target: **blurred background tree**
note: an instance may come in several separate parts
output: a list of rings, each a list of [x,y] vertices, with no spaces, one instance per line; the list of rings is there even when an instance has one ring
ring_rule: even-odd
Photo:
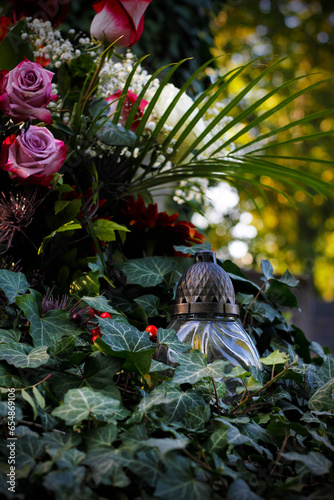
[[[260,56],[262,63],[271,58],[288,56],[282,65],[263,85],[253,99],[260,98],[261,92],[282,84],[295,76],[308,75],[308,83],[329,76],[333,76],[334,5],[331,0],[314,1],[294,0],[254,0],[250,2],[234,2],[234,6],[226,3],[216,18],[212,29],[215,34],[213,51],[214,55],[227,54],[223,61],[224,71]],[[249,199],[240,191],[239,211],[243,220],[234,215],[234,219],[225,221],[232,229],[224,235],[218,226],[208,230],[210,240],[218,247],[231,244],[231,238],[242,240],[249,246],[241,248],[239,264],[258,267],[262,258],[269,258],[278,272],[283,272],[286,267],[296,274],[313,274],[315,286],[321,296],[328,301],[334,300],[334,228],[333,201],[327,200],[317,193],[311,198],[292,187],[286,192],[292,204],[281,194],[271,191],[267,191],[268,201],[253,194],[261,210],[261,214],[250,208]],[[329,115],[307,124],[294,131],[294,135],[312,135],[322,131],[329,133],[319,141],[315,135],[313,140],[301,143],[292,142],[269,148],[267,154],[294,158],[307,156],[329,161],[333,160],[334,151],[332,135],[333,129],[333,116]],[[329,82],[297,100],[282,113],[273,116],[272,128],[283,126],[294,119],[300,119],[309,114],[326,109],[334,108],[333,82]],[[319,165],[309,161],[303,168],[326,181],[332,183],[334,178],[334,163]],[[243,228],[250,219],[249,212],[253,217],[251,224],[256,231]],[[279,183],[264,178],[265,183],[281,189]],[[306,86],[303,78],[299,80],[299,87]],[[297,167],[300,162],[290,159]],[[281,99],[288,95],[282,92]]]
[[[332,0],[210,0],[152,0],[145,17],[145,27],[140,43],[132,48],[139,55],[148,54],[148,70],[192,56],[175,74],[173,83],[180,87],[191,73],[212,56],[220,56],[193,90],[198,93],[208,81],[215,79],[220,67],[222,73],[259,57],[257,63],[228,89],[235,93],[268,64],[284,56],[288,57],[272,75],[260,83],[247,99],[254,102],[271,89],[297,76],[308,75],[307,79],[301,78],[294,87],[294,91],[327,76],[331,76],[334,59],[333,46],[334,6]],[[195,215],[193,219],[204,231],[221,257],[231,257],[244,267],[258,269],[261,259],[270,258],[277,272],[283,272],[288,266],[293,273],[313,275],[317,291],[326,301],[334,300],[334,226],[333,203],[315,192],[313,198],[292,187],[287,191],[288,199],[275,191],[266,191],[266,200],[255,191],[251,193],[260,210],[260,215],[244,192],[226,186],[210,190],[213,201],[204,216]],[[293,164],[332,183],[334,179],[334,165],[309,162],[302,164],[294,158],[308,156],[329,161],[333,159],[333,117],[329,114],[293,130],[293,136],[316,134],[321,131],[329,133],[319,141],[316,137],[306,142],[286,142],[265,152],[269,155],[290,157]],[[281,113],[277,113],[266,124],[269,130],[324,109],[334,108],[334,99],[331,82],[301,97]],[[70,13],[66,20],[67,28],[76,27],[87,33],[93,16],[92,7],[83,0],[72,0]],[[267,177],[262,182],[280,190],[284,187]],[[191,217],[190,208],[173,205],[186,216]],[[275,95],[275,102],[268,101],[261,111],[280,102]],[[280,94],[281,101],[287,97],[289,90],[284,88]],[[291,136],[279,137],[278,142],[288,141]],[[225,95],[226,103],[231,96]],[[248,121],[255,117],[249,116]]]

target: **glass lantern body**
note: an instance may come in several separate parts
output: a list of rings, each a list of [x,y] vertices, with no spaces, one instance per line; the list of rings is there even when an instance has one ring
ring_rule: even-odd
[[[191,345],[193,349],[197,349],[206,354],[208,358],[208,363],[211,363],[217,359],[228,360],[234,365],[242,366],[246,371],[251,365],[261,370],[261,365],[258,353],[253,341],[234,316],[215,315],[202,313],[200,314],[183,314],[175,316],[171,323],[169,324],[169,328],[174,329],[179,340],[187,344]],[[175,361],[173,353],[169,353],[167,362],[170,364]]]

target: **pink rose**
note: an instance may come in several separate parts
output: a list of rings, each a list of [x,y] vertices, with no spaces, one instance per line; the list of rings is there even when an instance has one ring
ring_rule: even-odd
[[[112,43],[122,36],[117,45],[128,47],[134,45],[139,39],[143,31],[144,15],[146,9],[151,0],[98,0],[92,6],[97,13],[92,22],[90,30],[92,36],[101,41],[105,41]]]
[[[25,59],[21,63],[12,70],[8,72],[3,72],[0,81],[0,109],[12,119],[16,123],[33,119],[38,119],[48,124],[52,123],[51,112],[45,109],[50,102],[58,99],[58,95],[52,95],[51,81],[54,74],[44,68],[39,64]]]
[[[138,97],[135,93],[129,90],[125,98],[121,114],[119,123],[124,126],[127,120],[131,110]],[[131,131],[135,132],[138,127],[140,120],[143,116],[144,110],[148,103],[146,100],[142,100],[138,108],[133,121],[130,128]],[[117,90],[114,94],[110,95],[106,100],[110,105],[110,109],[109,116],[112,116],[115,112],[118,104],[118,100],[122,94],[122,90]]]
[[[32,124],[26,132],[23,128],[18,136],[14,135],[8,136],[3,143],[0,158],[0,168],[8,173],[13,181],[26,184],[36,184],[48,186],[53,178],[53,174],[59,171],[66,158],[67,152],[67,146],[60,140],[55,139],[51,132],[47,128],[34,126]]]

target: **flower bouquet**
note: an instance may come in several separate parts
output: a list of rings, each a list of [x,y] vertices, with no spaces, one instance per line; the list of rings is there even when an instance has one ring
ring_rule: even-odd
[[[332,196],[333,187],[301,171],[266,154],[281,134],[330,112],[326,110],[269,131],[261,129],[267,118],[322,82],[310,84],[260,115],[255,113],[260,106],[294,81],[286,82],[250,104],[245,99],[260,81],[279,66],[280,60],[265,68],[236,95],[228,95],[229,87],[251,63],[219,76],[194,100],[186,93],[211,61],[204,65],[178,89],[170,82],[183,60],[149,74],[143,67],[145,57],[137,60],[128,48],[139,41],[150,0],[95,1],[92,12],[91,37],[71,30],[65,38],[57,26],[71,6],[67,0],[43,4],[11,1],[7,15],[1,18],[0,75],[1,194],[0,199],[0,385],[4,387],[1,407],[6,439],[17,438],[15,461],[2,464],[0,485],[4,494],[18,493],[22,499],[49,492],[56,498],[154,498],[219,497],[223,491],[245,485],[237,460],[222,469],[222,454],[227,446],[245,444],[263,454],[261,420],[232,419],[252,401],[252,390],[262,394],[256,404],[265,413],[265,390],[276,382],[281,389],[287,377],[299,383],[304,369],[295,360],[295,351],[309,360],[309,344],[301,332],[286,323],[281,307],[298,305],[291,289],[299,284],[288,271],[277,280],[268,261],[263,261],[264,284],[262,288],[249,281],[232,262],[219,263],[232,277],[247,330],[257,342],[267,372],[230,369],[222,359],[208,365],[205,355],[178,341],[173,330],[168,329],[176,282],[192,262],[184,257],[211,246],[192,224],[158,209],[156,198],[164,187],[180,202],[203,199],[207,185],[223,180],[246,191],[253,184],[263,193],[265,176]],[[154,358],[160,344],[179,354],[174,377],[164,375],[165,365]],[[223,401],[225,383],[216,386],[214,380],[232,376],[238,380],[242,401]],[[319,410],[316,384],[311,387],[314,410],[327,411],[324,403]],[[277,443],[269,437],[271,458],[280,450]],[[15,405],[7,398],[8,386],[16,396]],[[227,412],[231,419],[221,424],[221,412]],[[12,484],[6,485],[7,464]],[[261,478],[261,488],[265,491],[269,484]],[[15,418],[5,411],[16,407]],[[293,397],[300,398],[298,383]],[[298,135],[290,141],[306,139]],[[210,429],[214,419],[218,427]]]

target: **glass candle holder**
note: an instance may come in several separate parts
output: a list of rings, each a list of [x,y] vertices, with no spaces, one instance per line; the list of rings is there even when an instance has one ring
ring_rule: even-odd
[[[178,284],[173,312],[173,318],[168,327],[175,330],[179,340],[188,344],[206,354],[210,364],[217,359],[229,360],[233,365],[238,365],[247,370],[251,366],[261,369],[259,354],[252,340],[238,320],[239,308],[235,303],[235,294],[232,282],[227,273],[217,264],[214,252],[204,251],[195,253],[195,262],[182,276]],[[165,361],[169,364],[175,362],[175,353],[169,352]]]

